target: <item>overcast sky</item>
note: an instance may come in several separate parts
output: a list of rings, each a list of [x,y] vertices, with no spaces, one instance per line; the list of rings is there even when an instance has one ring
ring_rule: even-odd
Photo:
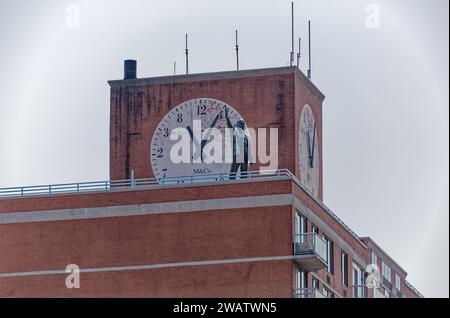
[[[409,274],[408,279],[427,296],[449,296],[449,147],[448,0],[302,0],[295,0],[296,34],[306,39],[307,19],[313,20],[313,81],[326,96],[323,109],[324,202],[360,236],[372,236]],[[217,0],[163,1],[113,0],[68,1],[52,0],[0,0],[0,187],[109,179],[109,87],[106,80],[123,78],[123,59],[130,58],[138,59],[138,77],[147,77],[172,74],[175,60],[180,73],[184,66],[184,33],[190,33],[190,71],[194,73],[235,69],[234,30],[239,28],[241,69],[288,66],[290,46],[290,0],[266,0],[244,1]],[[376,4],[379,9],[379,28],[367,28],[367,4]],[[73,2],[80,10],[79,29],[65,11]],[[306,58],[301,69],[306,70]]]

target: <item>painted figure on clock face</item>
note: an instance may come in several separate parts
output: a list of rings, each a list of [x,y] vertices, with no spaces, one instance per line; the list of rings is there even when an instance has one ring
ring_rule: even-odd
[[[235,179],[238,171],[240,168],[240,174],[241,178],[246,178],[249,165],[252,161],[252,147],[251,138],[246,125],[245,121],[241,118],[237,120],[236,124],[233,126],[229,117],[228,113],[228,109],[225,105],[225,115],[228,129],[233,129],[232,140],[232,149],[233,153],[232,155],[233,161],[231,165],[230,175],[229,179]]]

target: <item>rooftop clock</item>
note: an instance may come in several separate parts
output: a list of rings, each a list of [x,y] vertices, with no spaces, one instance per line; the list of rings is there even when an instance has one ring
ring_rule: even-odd
[[[310,106],[305,104],[301,113],[298,135],[298,139],[300,179],[301,183],[315,196],[318,197],[319,185],[319,153],[316,123],[313,112]]]
[[[185,128],[189,133],[192,145],[202,149],[210,140],[196,140],[193,125],[194,120],[200,120],[202,131],[209,128],[221,129],[224,137],[227,126],[225,114],[225,108],[228,108],[228,115],[233,125],[242,117],[233,107],[219,100],[208,98],[199,98],[186,101],[172,109],[165,115],[156,128],[151,142],[150,153],[151,164],[155,178],[162,180],[169,177],[188,177],[197,175],[214,174],[222,174],[226,175],[230,173],[231,163],[198,163],[194,162],[186,163],[175,163],[171,160],[170,155],[171,147],[177,142],[170,139],[170,134],[174,128]],[[225,143],[223,142],[222,154],[225,154]],[[179,180],[178,183],[183,183],[183,180]],[[193,152],[191,155],[196,156]]]

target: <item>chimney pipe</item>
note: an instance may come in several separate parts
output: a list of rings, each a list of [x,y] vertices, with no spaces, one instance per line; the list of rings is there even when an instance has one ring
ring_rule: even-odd
[[[132,79],[136,79],[137,77],[137,61],[135,60],[125,60],[124,63],[124,80]]]

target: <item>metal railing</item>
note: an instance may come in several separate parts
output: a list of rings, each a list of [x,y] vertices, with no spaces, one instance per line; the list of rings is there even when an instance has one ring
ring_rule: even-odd
[[[224,173],[222,174],[208,174],[189,176],[158,178],[134,179],[106,181],[59,184],[48,185],[30,186],[4,188],[0,188],[0,198],[17,197],[35,195],[48,195],[70,193],[76,193],[106,191],[110,191],[112,189],[129,188],[133,189],[137,188],[160,187],[166,185],[189,185],[204,182],[233,182],[241,179],[229,180],[230,173]],[[269,170],[249,171],[245,176],[249,179],[273,177],[288,177],[298,186],[304,191],[324,210],[357,241],[363,246],[366,247],[357,234],[353,231],[335,214],[322,202],[318,199],[287,169],[277,169],[275,170]]]
[[[388,297],[384,291],[380,288],[373,288],[373,298],[388,298]]]
[[[294,298],[327,298],[321,291],[316,288],[298,288],[294,289]]]
[[[187,176],[183,176],[159,178],[151,178],[133,179],[106,181],[87,182],[59,184],[31,186],[0,188],[0,197],[10,197],[40,195],[48,195],[74,193],[96,192],[116,190],[127,188],[132,189],[158,187],[169,185],[186,185],[199,184],[209,182],[234,182],[237,180],[256,179],[280,177],[292,178],[294,176],[286,169],[271,170],[251,171],[244,174],[236,175],[237,179],[230,179],[230,173],[214,174],[206,174]]]
[[[313,232],[309,233],[295,234],[293,239],[294,247],[294,255],[316,254],[320,258],[326,263],[327,261],[327,246],[325,240],[317,234]]]

